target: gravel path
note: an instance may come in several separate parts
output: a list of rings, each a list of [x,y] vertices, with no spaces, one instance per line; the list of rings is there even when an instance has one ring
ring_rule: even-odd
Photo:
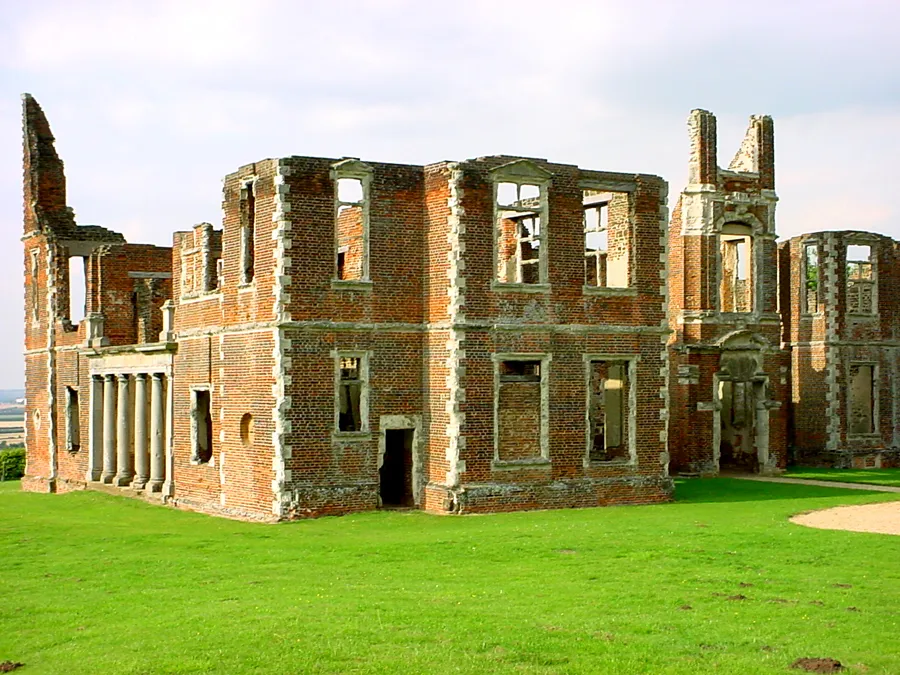
[[[836,507],[798,515],[791,518],[791,522],[813,528],[900,535],[900,501],[894,501],[874,504]],[[765,482],[803,484],[827,487],[885,492],[900,493],[900,488],[896,487],[814,480],[809,480],[775,477],[763,477],[755,475],[732,475],[728,477]]]
[[[791,478],[770,476],[761,476],[750,474],[731,474],[721,473],[722,477],[733,478],[743,480],[750,480],[760,482],[767,482],[815,486],[870,491],[900,493],[900,487],[893,486],[877,485],[858,483]]]
[[[798,515],[790,519],[793,523],[820,529],[843,530],[900,535],[900,501],[873,504],[837,507]]]

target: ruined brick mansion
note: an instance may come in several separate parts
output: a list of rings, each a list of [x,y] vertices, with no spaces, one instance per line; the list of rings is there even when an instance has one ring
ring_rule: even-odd
[[[224,515],[271,521],[397,505],[448,513],[658,502],[671,498],[673,473],[715,474],[723,468],[776,473],[791,459],[859,466],[896,464],[900,445],[898,382],[898,242],[862,231],[820,232],[776,242],[773,120],[755,116],[729,169],[717,167],[716,119],[699,109],[690,115],[689,181],[669,218],[667,182],[656,176],[586,169],[539,159],[499,156],[418,166],[294,156],[246,164],[224,179],[221,229],[205,222],[175,233],[171,248],[133,244],[106,227],[76,224],[49,124],[35,99],[24,95],[24,246],[27,469],[24,488],[54,492],[93,487]],[[75,297],[73,275],[83,276],[84,298]]]

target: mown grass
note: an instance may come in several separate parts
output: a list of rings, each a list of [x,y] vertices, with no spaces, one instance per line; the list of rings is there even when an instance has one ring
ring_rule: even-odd
[[[716,479],[681,482],[675,504],[441,518],[417,512],[381,512],[272,526],[227,521],[95,493],[44,495],[20,493],[17,484],[0,484],[0,659],[25,662],[23,673],[655,673],[785,673],[797,657],[833,657],[848,665],[851,673],[900,673],[900,537],[807,529],[786,521],[793,513],[842,504],[882,501],[891,496],[832,488]]]
[[[896,487],[900,487],[900,468],[876,469],[871,470],[853,469],[839,469],[792,467],[783,476],[792,478],[881,485]]]

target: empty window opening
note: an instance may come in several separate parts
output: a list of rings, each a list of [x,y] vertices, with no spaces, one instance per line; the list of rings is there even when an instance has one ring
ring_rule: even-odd
[[[38,280],[39,276],[39,251],[36,249],[31,249],[31,277],[30,281],[31,301],[31,309],[32,321],[35,325],[39,322],[40,310],[40,304]]]
[[[71,387],[66,387],[65,397],[66,427],[66,446],[68,451],[72,453],[78,452],[80,448],[80,427],[78,390]]]
[[[246,413],[241,417],[240,424],[240,435],[242,444],[249,447],[253,445],[255,436],[254,427],[254,422],[253,417],[250,413]]]
[[[820,278],[818,248],[818,243],[804,244],[803,263],[803,298],[805,305],[804,309],[806,313],[812,314],[818,312],[820,299]]]
[[[594,189],[583,191],[583,219],[585,270],[585,286],[622,288],[630,286],[630,202],[628,193],[612,193]]]
[[[337,255],[337,279],[345,279],[346,270],[345,267],[349,247],[345,246],[339,248]]]
[[[133,336],[132,341],[137,344],[139,341],[137,337],[140,333],[141,303],[141,299],[137,284],[135,284],[136,289],[132,292],[131,297],[132,326]]]
[[[216,288],[221,290],[224,286],[224,263],[222,258],[218,258],[215,260],[216,280]]]
[[[752,266],[751,261],[752,243],[751,230],[749,226],[738,224],[726,225],[720,238],[720,250],[722,262],[722,272],[720,292],[721,311],[746,313],[752,311]]]
[[[543,202],[543,189],[539,185],[502,182],[496,184],[496,203],[498,230],[498,280],[511,283],[536,284],[542,281],[541,263],[544,237],[542,224]]]
[[[511,361],[499,362],[499,388],[497,400],[498,448],[498,459],[508,461],[541,457],[541,398],[541,361]]]
[[[256,181],[251,181],[244,183],[241,192],[241,214],[242,218],[241,237],[241,284],[249,284],[254,280],[255,272],[255,230],[256,212],[255,207],[256,193]]]
[[[385,429],[385,450],[382,460],[382,464],[379,470],[381,502],[383,506],[414,506],[412,473],[414,429]]]
[[[874,386],[874,366],[870,364],[852,364],[850,369],[849,424],[849,434],[870,434],[875,433],[874,416],[875,391]]]
[[[338,393],[338,430],[342,432],[354,432],[363,431],[362,391],[363,386],[362,361],[361,357],[340,357],[340,369]]]
[[[336,227],[337,245],[336,278],[343,280],[362,280],[366,278],[365,250],[367,219],[367,210],[365,188],[362,180],[358,178],[337,178],[336,183]]]
[[[213,452],[213,429],[211,407],[211,396],[209,390],[195,390],[191,393],[193,398],[192,405],[192,461],[200,463],[207,463],[211,460]]]
[[[74,324],[80,323],[84,318],[86,310],[86,258],[79,256],[74,256],[69,258],[68,262],[69,278],[69,297],[70,301],[69,312],[69,319]]]
[[[630,456],[628,432],[629,406],[629,383],[627,375],[628,364],[623,362],[595,361],[591,363],[589,423],[590,421],[590,438],[589,457],[590,461],[605,461],[628,460]]]
[[[847,263],[847,308],[849,312],[860,314],[871,314],[875,312],[874,293],[874,272],[870,245],[848,245],[846,257]]]

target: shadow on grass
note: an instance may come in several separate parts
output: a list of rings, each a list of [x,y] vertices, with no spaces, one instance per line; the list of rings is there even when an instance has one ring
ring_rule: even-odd
[[[851,489],[764,482],[726,478],[693,478],[675,480],[675,503],[713,503],[833,498],[834,497],[854,497],[873,496],[878,493]]]

